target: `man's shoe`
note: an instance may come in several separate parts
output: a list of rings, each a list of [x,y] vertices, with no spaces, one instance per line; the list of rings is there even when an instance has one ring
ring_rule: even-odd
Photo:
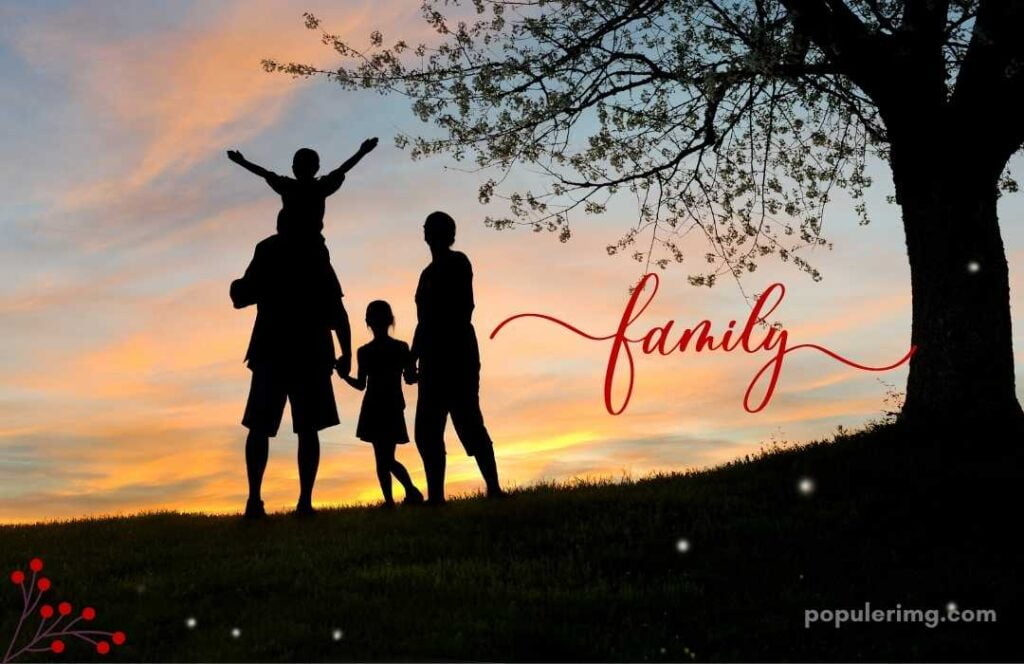
[[[507,497],[508,494],[499,487],[495,487],[488,489],[486,494],[488,499],[501,499]]]
[[[249,519],[261,519],[266,518],[267,515],[264,508],[263,500],[253,500],[251,499],[247,501],[244,518]]]
[[[317,514],[317,510],[313,507],[311,503],[299,502],[296,507],[295,514],[297,516],[304,517],[308,517],[313,516]]]

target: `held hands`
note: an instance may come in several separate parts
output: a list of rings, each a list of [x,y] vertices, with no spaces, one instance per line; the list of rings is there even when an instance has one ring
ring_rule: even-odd
[[[351,371],[351,355],[342,355],[337,360],[335,364],[335,369],[341,379],[348,379]]]
[[[239,164],[243,163],[245,161],[244,157],[240,151],[236,150],[228,150],[227,153],[228,158],[232,161]]]
[[[406,384],[411,385],[418,383],[418,371],[415,365],[411,365],[405,368],[403,373]]]
[[[360,147],[360,151],[365,154],[370,152],[377,147],[378,143],[378,137],[373,137],[362,142]]]

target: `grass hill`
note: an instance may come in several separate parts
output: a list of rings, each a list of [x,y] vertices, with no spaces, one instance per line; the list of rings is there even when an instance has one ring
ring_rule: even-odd
[[[1020,443],[979,434],[950,441],[914,440],[892,425],[797,448],[780,448],[712,470],[625,483],[538,487],[516,492],[503,502],[463,499],[444,508],[338,509],[304,521],[284,514],[256,524],[233,518],[162,513],[128,518],[0,528],[0,555],[11,570],[36,555],[45,559],[59,597],[98,607],[97,627],[127,631],[128,643],[107,658],[156,661],[397,660],[841,660],[1021,660],[1021,555],[1017,535],[1024,469]],[[805,625],[805,609],[859,609],[868,601],[873,608],[968,609],[995,609],[998,622],[986,623]],[[0,608],[0,648],[5,646],[22,603],[15,587],[5,583]],[[67,660],[98,659],[84,644],[68,644]],[[797,488],[804,477],[814,482],[809,496]]]

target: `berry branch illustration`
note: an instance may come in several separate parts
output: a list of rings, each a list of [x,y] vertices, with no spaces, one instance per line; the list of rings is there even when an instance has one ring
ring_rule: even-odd
[[[96,610],[88,606],[81,609],[79,615],[72,617],[73,607],[68,601],[60,601],[55,607],[49,603],[40,604],[44,595],[52,590],[51,579],[39,575],[43,568],[43,560],[34,557],[29,563],[31,578],[27,579],[26,573],[20,569],[12,571],[10,578],[12,583],[20,587],[23,601],[22,613],[2,660],[2,664],[8,664],[24,654],[46,652],[60,654],[66,650],[65,639],[75,638],[91,644],[99,654],[106,655],[111,651],[112,645],[121,645],[127,640],[123,631],[110,632],[87,629],[85,624],[95,620]],[[27,635],[31,628],[29,623],[34,615],[38,615],[39,621],[34,634],[25,644],[16,648],[23,629]]]

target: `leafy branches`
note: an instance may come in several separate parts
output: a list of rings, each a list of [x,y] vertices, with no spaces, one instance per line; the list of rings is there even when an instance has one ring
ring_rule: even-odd
[[[504,197],[509,215],[487,218],[487,224],[498,230],[520,225],[554,232],[567,241],[576,217],[606,213],[610,199],[625,189],[637,200],[636,220],[608,250],[610,254],[628,253],[648,267],[687,262],[691,284],[713,286],[723,275],[737,280],[769,255],[790,262],[817,281],[821,275],[808,259],[806,248],[827,246],[822,221],[832,193],[842,189],[858,201],[855,208],[862,224],[868,221],[861,199],[870,182],[864,170],[869,154],[886,155],[888,136],[875,103],[835,62],[846,56],[841,43],[823,50],[801,25],[799,6],[821,13],[890,49],[920,32],[921,21],[913,14],[944,3],[885,0],[520,0],[426,1],[422,15],[438,36],[431,44],[385,46],[382,34],[375,32],[364,50],[325,30],[318,18],[306,13],[306,25],[343,58],[337,70],[320,70],[301,64],[264,61],[265,69],[300,76],[326,76],[343,87],[409,96],[416,117],[440,130],[435,136],[398,136],[415,159],[443,153],[493,175],[479,187],[481,203]],[[977,1],[950,0],[939,35],[946,70],[952,77],[964,55]],[[503,191],[504,176],[516,165],[527,165],[543,174],[544,190]]]

